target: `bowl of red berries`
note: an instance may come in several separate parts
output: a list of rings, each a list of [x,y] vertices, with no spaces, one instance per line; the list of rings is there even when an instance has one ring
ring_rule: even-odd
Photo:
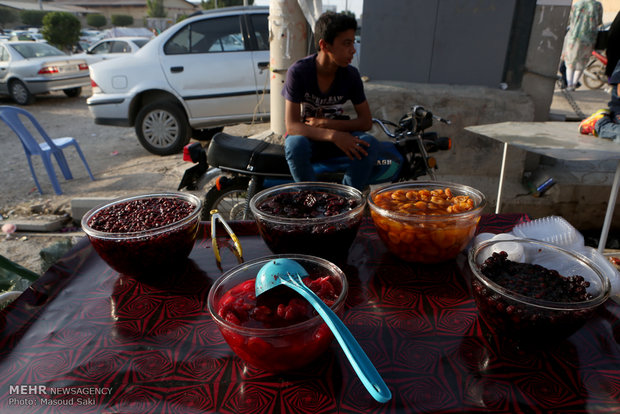
[[[188,193],[167,192],[133,196],[118,199],[92,209],[83,216],[81,224],[94,249],[109,266],[120,273],[132,276],[152,276],[178,270],[185,264],[196,240],[202,203],[198,197]]]
[[[280,255],[266,256],[248,261],[229,270],[216,280],[208,294],[208,309],[224,338],[235,354],[251,366],[271,372],[283,372],[298,369],[314,361],[326,351],[333,339],[333,334],[324,321],[304,298],[292,289],[282,285],[273,288],[257,297],[255,293],[255,280],[260,269],[271,260],[285,258],[294,260],[306,270],[309,276],[302,280],[337,316],[342,316],[348,289],[348,283],[345,275],[339,267],[324,259],[307,255],[293,254]]]
[[[363,215],[366,202],[360,191],[352,187],[334,183],[312,182],[298,182],[271,187],[256,194],[250,201],[250,208],[257,224],[260,235],[272,252],[277,254],[300,253],[332,259],[345,257],[357,234]]]
[[[472,292],[480,315],[490,328],[498,334],[523,342],[533,343],[554,342],[567,338],[583,326],[610,296],[610,283],[603,270],[590,259],[578,253],[541,241],[516,238],[512,240],[493,240],[480,243],[469,250],[468,258],[471,275]]]

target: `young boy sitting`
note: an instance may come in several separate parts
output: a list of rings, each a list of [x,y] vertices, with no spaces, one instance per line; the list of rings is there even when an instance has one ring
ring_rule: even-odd
[[[373,136],[363,132],[369,130],[372,126],[371,112],[365,96],[362,81],[358,70],[350,65],[355,52],[354,39],[357,26],[355,19],[347,15],[327,12],[319,17],[315,27],[315,41],[318,53],[299,60],[289,68],[285,85],[282,93],[285,98],[285,120],[287,135],[285,142],[285,151],[288,164],[295,181],[312,181],[316,179],[312,166],[312,162],[346,155],[351,161],[342,183],[362,190],[367,187],[372,168],[375,165],[378,153],[378,142]],[[342,105],[350,99],[358,116],[353,119],[344,119]]]

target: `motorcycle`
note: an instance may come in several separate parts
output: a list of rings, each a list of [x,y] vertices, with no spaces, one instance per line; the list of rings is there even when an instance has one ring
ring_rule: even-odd
[[[202,213],[202,220],[209,220],[212,210],[216,209],[222,217],[228,220],[250,220],[252,216],[249,206],[249,201],[255,194],[263,189],[293,181],[284,153],[284,146],[263,140],[234,136],[221,132],[214,136],[206,151],[199,142],[185,145],[183,159],[196,164],[186,170],[177,190],[198,190],[215,180],[205,195]],[[389,141],[380,141],[380,154],[372,172],[370,184],[377,184],[413,180],[426,175],[435,180],[436,159],[428,154],[451,149],[451,138],[438,136],[437,132],[427,132],[435,120],[450,125],[449,120],[437,116],[420,106],[412,106],[410,111],[404,114],[397,123],[385,120],[373,118],[373,122],[377,124],[390,139]],[[313,164],[318,181],[340,182],[350,161],[347,156],[322,161]]]

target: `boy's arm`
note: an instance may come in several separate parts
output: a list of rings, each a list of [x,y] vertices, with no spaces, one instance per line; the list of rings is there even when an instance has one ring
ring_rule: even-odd
[[[331,142],[336,145],[351,159],[355,158],[360,159],[368,154],[365,149],[369,144],[346,131],[316,126],[308,123],[304,123],[301,118],[301,104],[286,100],[285,103],[285,121],[287,134],[292,135],[301,135],[313,140]],[[356,119],[340,122],[347,122],[358,121]],[[363,103],[356,106],[356,112],[358,106],[365,104]],[[368,116],[370,119],[370,112],[368,109]]]
[[[372,127],[372,118],[369,106],[368,101],[363,102],[354,106],[354,108],[357,114],[357,118],[348,120],[343,120],[323,118],[307,118],[305,123],[311,126],[322,128],[332,129],[340,131],[346,131],[350,132],[355,131],[369,131]]]

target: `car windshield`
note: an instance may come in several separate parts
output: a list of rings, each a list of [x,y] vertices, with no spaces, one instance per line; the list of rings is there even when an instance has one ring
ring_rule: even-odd
[[[11,47],[15,50],[22,56],[25,58],[45,57],[54,56],[62,56],[66,54],[47,43],[38,43],[32,42],[34,43],[26,43],[12,44]]]

